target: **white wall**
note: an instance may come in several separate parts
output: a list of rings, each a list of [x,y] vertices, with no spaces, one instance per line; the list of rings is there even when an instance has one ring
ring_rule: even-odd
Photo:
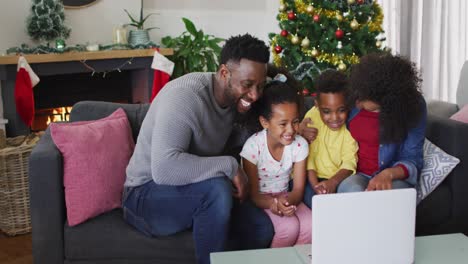
[[[145,14],[155,12],[160,14],[151,17],[146,23],[146,27],[156,26],[160,28],[151,31],[152,40],[157,43],[166,35],[176,36],[184,31],[184,25],[181,18],[186,17],[193,21],[197,27],[203,29],[205,33],[220,37],[227,38],[232,35],[242,34],[248,32],[268,42],[268,32],[278,31],[278,23],[276,19],[279,0],[186,0],[145,0]],[[72,28],[71,36],[66,42],[70,45],[91,43],[112,44],[112,28],[118,25],[128,23],[129,19],[123,10],[126,9],[138,17],[140,0],[99,0],[96,4],[82,9],[65,9],[66,25]],[[7,48],[17,46],[23,43],[35,45],[30,39],[26,32],[26,18],[30,12],[31,0],[0,0],[0,54],[4,54]]]

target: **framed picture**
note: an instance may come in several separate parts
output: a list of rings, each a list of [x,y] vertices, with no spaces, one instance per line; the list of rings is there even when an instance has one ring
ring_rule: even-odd
[[[93,4],[99,0],[63,0],[64,7],[67,8],[80,8],[89,6]]]

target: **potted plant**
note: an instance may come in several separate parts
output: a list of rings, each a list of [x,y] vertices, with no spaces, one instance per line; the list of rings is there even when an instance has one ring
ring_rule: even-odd
[[[204,34],[203,30],[197,30],[193,22],[186,18],[182,18],[186,29],[182,34],[177,37],[167,36],[161,39],[162,44],[168,48],[174,48],[174,54],[170,58],[175,64],[172,77],[176,78],[187,73],[194,72],[204,72],[206,71],[213,72],[217,70],[218,62],[218,58],[222,48],[218,45],[225,39],[215,37],[212,35]]]
[[[150,41],[149,34],[149,30],[154,29],[159,27],[144,28],[144,24],[146,21],[150,16],[155,14],[156,13],[151,13],[143,17],[143,0],[141,0],[141,2],[140,15],[138,20],[131,15],[128,11],[129,10],[124,9],[131,21],[132,22],[125,25],[130,26],[137,28],[129,31],[129,44],[132,46],[148,44]]]

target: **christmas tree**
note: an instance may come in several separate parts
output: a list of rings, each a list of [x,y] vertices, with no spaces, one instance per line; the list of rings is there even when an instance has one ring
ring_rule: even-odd
[[[52,41],[58,38],[62,38],[65,39],[69,37],[71,30],[63,24],[65,17],[63,4],[61,0],[32,0],[31,14],[28,18],[27,29],[28,34],[32,39],[40,41]]]
[[[360,57],[368,53],[382,51],[384,39],[382,26],[383,18],[382,8],[372,0],[280,0],[279,13],[277,17],[280,29],[279,33],[269,33],[273,53],[274,65],[282,66],[289,70],[304,86],[304,94],[314,91],[313,80],[321,72],[327,69],[338,69],[345,72],[352,64],[358,63]]]

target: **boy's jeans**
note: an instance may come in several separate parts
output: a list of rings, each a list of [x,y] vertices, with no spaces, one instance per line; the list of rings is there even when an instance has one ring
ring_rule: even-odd
[[[198,263],[209,263],[209,253],[223,251],[226,245],[233,203],[232,192],[232,185],[229,179],[225,177],[219,177],[188,185],[180,186],[159,185],[151,181],[143,185],[131,189],[125,194],[123,206],[125,220],[140,231],[148,236],[167,236],[185,230],[193,228],[196,258]],[[267,216],[262,212],[267,221],[255,209],[250,207],[246,202],[242,207],[236,206],[234,212],[239,221],[234,218],[238,230],[244,229],[242,234],[253,236],[257,234],[262,237],[258,241],[262,243],[270,242],[273,235],[273,228]],[[267,225],[262,230],[252,231],[249,235],[248,231],[259,225]],[[249,238],[243,238],[246,242]],[[252,223],[249,219],[256,222]],[[271,226],[269,230],[268,224]]]

